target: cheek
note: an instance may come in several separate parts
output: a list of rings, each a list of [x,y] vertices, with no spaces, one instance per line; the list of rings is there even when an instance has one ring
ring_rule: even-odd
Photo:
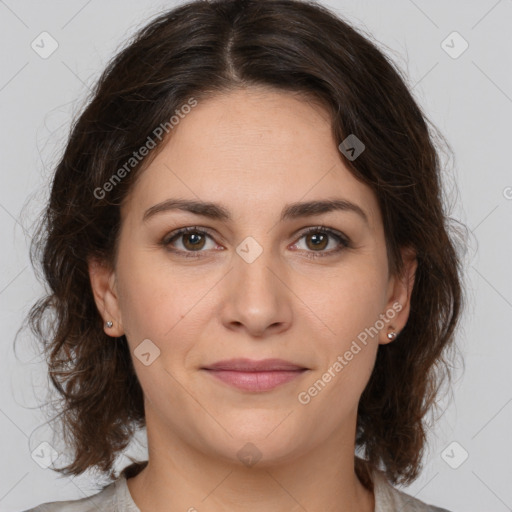
[[[317,298],[313,309],[320,312],[319,316],[321,320],[317,327],[325,334],[316,338],[320,363],[305,388],[300,390],[304,393],[299,398],[300,403],[308,402],[312,418],[321,415],[327,419],[323,428],[328,430],[335,427],[356,410],[361,395],[372,373],[378,348],[378,331],[374,327],[382,310],[382,294],[378,286],[377,276],[367,279],[361,279],[353,273],[330,283],[328,293],[323,294],[321,300]]]
[[[179,272],[172,268],[167,261],[155,257],[154,253],[142,253],[118,260],[118,274],[120,297],[120,305],[124,329],[133,352],[143,340],[150,339],[160,350],[160,363],[167,367],[184,358],[200,337],[201,331],[205,328],[204,324],[211,315],[211,302],[205,299],[205,295],[215,283],[215,279],[202,279],[189,272]]]
[[[125,251],[118,261],[117,274],[119,285],[119,304],[123,321],[123,327],[132,345],[146,338],[158,340],[162,338],[162,333],[170,330],[179,321],[180,313],[177,302],[181,294],[176,293],[180,285],[162,275],[162,271],[149,258],[131,253],[128,257]]]
[[[330,409],[334,403],[338,405],[329,423],[332,427],[355,408],[372,372],[378,347],[378,331],[375,327],[385,303],[385,277],[380,272],[378,265],[367,261],[365,265],[352,265],[338,268],[325,282],[320,294],[319,286],[311,287],[303,286],[298,294],[316,315],[309,315],[310,331],[315,339],[318,347],[322,347],[317,370],[308,383],[308,388],[302,390],[304,401],[311,401],[311,410],[318,408],[318,415],[326,409]],[[316,337],[311,330],[317,331]]]
[[[334,350],[341,351],[360,335],[376,324],[380,314],[384,312],[385,298],[386,289],[384,276],[380,273],[377,265],[367,264],[365,265],[347,265],[336,270],[336,272],[322,278],[323,285],[311,287],[311,282],[303,282],[304,286],[297,293],[308,307],[313,311],[318,318],[318,328],[327,334],[331,347],[330,351]]]

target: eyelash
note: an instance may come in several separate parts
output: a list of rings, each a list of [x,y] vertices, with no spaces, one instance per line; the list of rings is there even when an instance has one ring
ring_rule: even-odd
[[[298,240],[311,233],[323,233],[335,238],[340,243],[340,247],[329,251],[306,251],[306,257],[312,259],[330,256],[337,254],[347,248],[352,247],[349,239],[336,230],[323,226],[314,226],[307,229],[301,233]],[[202,235],[206,235],[213,238],[209,230],[193,226],[191,227],[182,228],[171,233],[163,239],[159,244],[171,252],[187,258],[198,258],[203,257],[200,253],[206,251],[188,251],[178,250],[170,248],[171,243],[182,235],[193,233]]]

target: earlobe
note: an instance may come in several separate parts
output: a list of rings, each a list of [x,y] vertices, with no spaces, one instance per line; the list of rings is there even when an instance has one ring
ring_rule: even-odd
[[[393,276],[390,278],[387,307],[385,314],[389,320],[387,326],[383,331],[379,343],[386,344],[394,341],[405,326],[407,322],[410,310],[410,302],[415,280],[415,275],[418,264],[415,251],[410,248],[402,248],[403,269],[402,276]]]
[[[110,267],[97,259],[90,259],[88,265],[89,275],[94,298],[98,311],[103,318],[104,330],[109,336],[118,337],[124,334],[117,291],[115,271]]]

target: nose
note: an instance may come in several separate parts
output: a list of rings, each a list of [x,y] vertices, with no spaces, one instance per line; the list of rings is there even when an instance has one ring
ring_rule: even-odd
[[[233,267],[225,278],[223,304],[221,311],[221,320],[225,327],[231,330],[244,331],[251,336],[260,338],[272,334],[276,334],[289,329],[292,321],[292,304],[293,296],[288,279],[288,273],[285,267],[279,263],[278,257],[269,250],[264,250],[253,262],[236,253],[233,258]]]

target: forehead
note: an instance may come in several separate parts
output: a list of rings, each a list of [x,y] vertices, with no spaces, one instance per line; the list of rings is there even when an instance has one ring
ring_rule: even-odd
[[[280,211],[282,204],[335,196],[344,198],[360,205],[367,211],[371,225],[378,223],[379,215],[376,198],[370,188],[355,178],[344,164],[333,136],[328,112],[318,104],[287,92],[252,88],[237,90],[201,101],[178,121],[165,145],[139,178],[124,207],[126,215],[131,211],[141,217],[145,209],[170,197],[177,197],[219,202],[241,215],[249,211],[253,214],[263,209]]]

